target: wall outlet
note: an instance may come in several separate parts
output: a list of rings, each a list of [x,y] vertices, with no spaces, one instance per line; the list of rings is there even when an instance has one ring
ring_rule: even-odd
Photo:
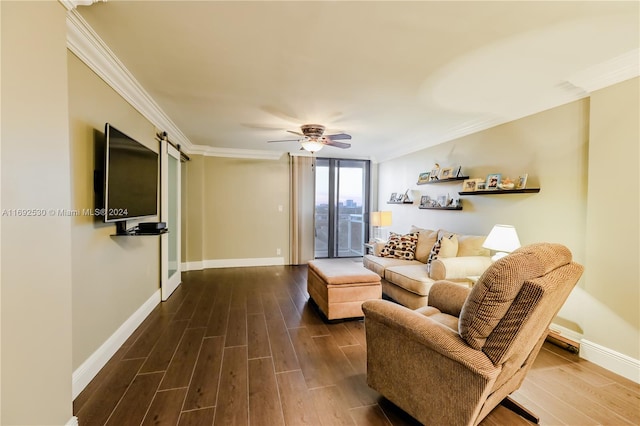
[[[281,250],[282,249],[278,248],[276,250],[276,255],[280,256],[281,254]]]

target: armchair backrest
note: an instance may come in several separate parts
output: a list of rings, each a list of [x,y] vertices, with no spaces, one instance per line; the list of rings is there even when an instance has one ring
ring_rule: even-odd
[[[545,243],[536,243],[519,249],[492,264],[473,287],[462,308],[459,320],[459,334],[469,345],[478,350],[482,350],[495,365],[507,364],[502,367],[510,370],[520,368],[545,336],[549,325],[563,304],[583,272],[583,267],[572,261],[571,251],[559,244]]]

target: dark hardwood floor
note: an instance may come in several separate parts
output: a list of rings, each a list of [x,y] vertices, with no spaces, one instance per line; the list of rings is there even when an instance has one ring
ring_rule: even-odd
[[[120,349],[73,403],[80,426],[101,425],[344,425],[413,425],[418,423],[366,385],[366,346],[363,320],[326,324],[308,301],[305,266],[275,266],[268,267],[215,269],[183,273],[183,283],[167,302],[160,304]],[[521,388],[512,397],[539,415],[543,425],[640,425],[640,386],[586,361],[556,346],[546,343]],[[530,423],[500,405],[480,424],[485,425],[525,425]]]

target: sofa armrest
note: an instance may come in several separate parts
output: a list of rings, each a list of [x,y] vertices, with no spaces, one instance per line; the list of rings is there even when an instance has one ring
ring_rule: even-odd
[[[436,308],[440,311],[447,314],[459,317],[462,308],[470,291],[470,288],[459,284],[447,281],[436,281],[429,290],[428,305]]]
[[[476,350],[470,346],[454,331],[440,323],[424,315],[392,302],[384,300],[368,300],[363,303],[362,308],[365,315],[365,328],[369,331],[370,323],[376,323],[385,326],[404,338],[416,342],[427,350],[437,352],[452,361],[462,365],[472,373],[490,380],[496,378],[499,371],[482,351]]]
[[[387,242],[374,242],[372,243],[373,249],[373,254],[376,256],[380,257],[382,249],[385,247],[386,243]]]
[[[438,258],[432,261],[430,274],[430,278],[437,280],[457,280],[464,279],[469,276],[475,276],[482,275],[487,268],[492,264],[491,258],[484,256],[464,256],[462,257]]]

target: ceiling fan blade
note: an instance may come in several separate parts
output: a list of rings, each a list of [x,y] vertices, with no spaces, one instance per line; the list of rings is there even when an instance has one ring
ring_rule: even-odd
[[[326,135],[326,137],[332,140],[348,140],[352,139],[351,135],[344,133],[338,133],[340,134]]]
[[[299,140],[297,139],[292,139],[288,140],[275,140],[267,141],[267,143],[280,142],[296,142]]]
[[[286,130],[287,132],[301,136],[305,137],[303,136],[306,136],[302,133],[296,131]]]
[[[342,142],[328,140],[325,144],[326,145],[333,146],[335,147],[344,149],[352,147],[351,146],[351,144]]]

